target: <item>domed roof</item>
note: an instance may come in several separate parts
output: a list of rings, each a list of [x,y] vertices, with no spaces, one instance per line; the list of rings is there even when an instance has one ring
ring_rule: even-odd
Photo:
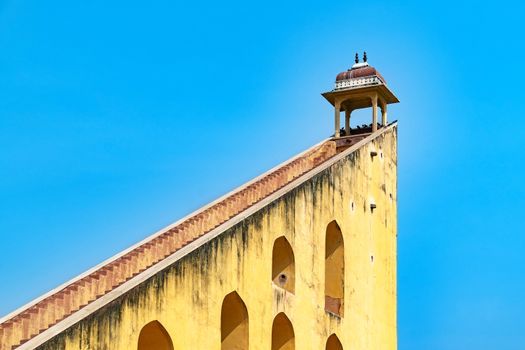
[[[336,82],[340,81],[371,76],[378,76],[384,84],[387,84],[385,80],[379,72],[373,67],[364,62],[365,63],[360,63],[354,64],[352,68],[346,71],[339,73],[336,78]]]
[[[378,96],[384,104],[398,103],[398,99],[387,86],[386,81],[380,73],[373,67],[368,64],[366,52],[363,55],[363,61],[359,62],[359,55],[356,53],[355,63],[351,68],[337,75],[334,89],[322,94],[332,105],[342,111],[352,110],[362,108],[372,107],[372,96]]]

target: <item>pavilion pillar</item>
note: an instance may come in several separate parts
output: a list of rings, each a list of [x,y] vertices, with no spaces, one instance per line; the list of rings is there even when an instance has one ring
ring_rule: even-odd
[[[372,132],[378,131],[377,130],[377,114],[378,100],[377,95],[374,95],[372,98]]]
[[[349,107],[345,107],[345,132],[346,136],[349,136],[350,134],[350,117],[351,111],[347,108]]]
[[[339,138],[340,136],[340,103],[336,103],[335,106],[335,115],[334,122],[335,129],[334,136],[335,138]]]
[[[387,104],[385,103],[383,103],[381,110],[382,113],[381,118],[382,116],[381,123],[384,128],[387,124]]]

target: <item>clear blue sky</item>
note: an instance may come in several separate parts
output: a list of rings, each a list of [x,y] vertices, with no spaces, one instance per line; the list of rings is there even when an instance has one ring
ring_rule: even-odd
[[[319,93],[331,89],[336,74],[352,65],[354,51],[368,51],[370,63],[379,69],[403,103],[389,108],[390,119],[399,119],[399,345],[402,350],[525,349],[525,228],[523,211],[525,207],[523,102],[524,56],[523,2],[440,1],[426,2],[328,1],[201,2],[57,1],[0,0],[0,315],[7,313],[331,134],[332,109]]]

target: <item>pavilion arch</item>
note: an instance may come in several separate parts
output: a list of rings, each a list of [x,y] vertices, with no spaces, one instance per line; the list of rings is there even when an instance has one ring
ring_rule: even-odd
[[[295,293],[295,262],[293,250],[287,239],[283,235],[275,240],[273,247],[272,258],[272,281],[278,286],[292,293]]]
[[[335,220],[328,224],[326,231],[325,250],[325,310],[337,315],[343,316],[344,304],[344,272],[345,268],[344,263],[344,242],[342,233],[340,228]]]
[[[381,120],[380,124],[383,128],[387,123],[387,100],[382,97],[381,94],[363,94],[359,95],[351,95],[340,100],[340,111],[345,111],[345,125],[344,132],[345,136],[350,136],[350,122],[351,114],[355,111],[371,107],[372,113],[372,118],[371,131],[377,130],[378,122],[377,118],[378,108],[381,110]]]
[[[245,304],[238,294],[235,291],[225,296],[222,304],[221,315],[221,350],[248,350],[249,342],[249,322],[247,309]]]
[[[286,315],[281,311],[274,319],[272,327],[272,350],[295,350],[295,336],[292,324]]]
[[[138,344],[138,350],[173,350],[173,344],[171,339],[168,333],[161,323],[157,321],[152,321],[145,325],[141,330],[139,335]]]
[[[338,338],[335,334],[332,334],[328,339],[326,345],[326,350],[343,350],[343,348],[341,343]]]

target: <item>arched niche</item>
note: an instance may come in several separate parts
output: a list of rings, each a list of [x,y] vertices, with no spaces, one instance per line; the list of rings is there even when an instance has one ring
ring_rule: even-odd
[[[145,325],[141,330],[139,335],[138,346],[138,350],[173,350],[173,344],[171,339],[168,333],[161,323],[157,321],[152,321]]]
[[[247,309],[243,301],[235,291],[225,296],[222,304],[221,315],[221,350],[248,350],[249,338],[249,322]]]
[[[274,243],[272,255],[272,281],[278,286],[292,293],[295,293],[295,263],[294,254],[291,246],[286,238],[283,236],[276,239]]]
[[[293,327],[290,321],[284,313],[279,313],[274,319],[272,327],[272,350],[295,350],[295,336],[294,332]]]
[[[326,231],[325,258],[325,310],[334,314],[341,316],[343,316],[344,302],[344,245],[343,236],[339,226],[335,220],[328,224]]]
[[[341,343],[338,338],[335,334],[332,334],[328,339],[326,345],[326,350],[343,350],[343,348]]]

